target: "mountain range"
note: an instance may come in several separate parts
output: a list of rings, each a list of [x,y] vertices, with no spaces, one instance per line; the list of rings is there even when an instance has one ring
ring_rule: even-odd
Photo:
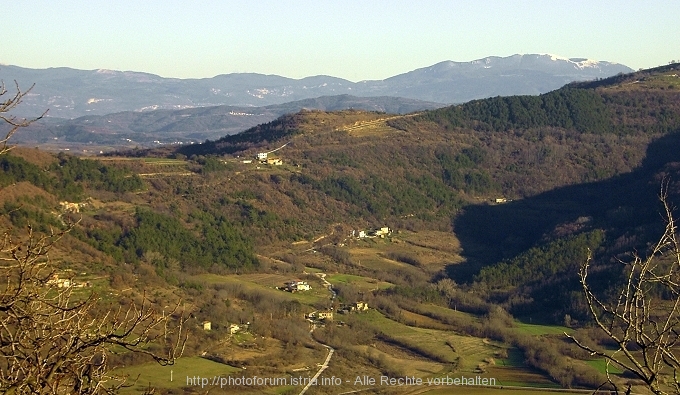
[[[104,70],[80,70],[62,67],[43,69],[32,69],[9,65],[0,65],[0,78],[5,82],[18,81],[24,91],[32,84],[36,84],[15,115],[30,117],[49,109],[49,117],[70,119],[88,115],[102,115],[126,111],[148,111],[162,109],[179,109],[223,105],[246,107],[261,107],[323,96],[348,95],[359,97],[392,96],[445,104],[463,103],[470,100],[500,95],[539,94],[558,88],[571,81],[596,79],[633,71],[629,67],[616,63],[576,58],[570,59],[548,54],[520,54],[507,57],[492,56],[468,62],[447,61],[384,79],[354,82],[339,78],[321,75],[295,79],[280,76],[249,73],[235,73],[200,79],[186,79],[166,78],[143,72]]]

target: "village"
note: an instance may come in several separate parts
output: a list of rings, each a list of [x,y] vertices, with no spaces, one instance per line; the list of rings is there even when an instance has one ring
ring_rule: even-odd
[[[92,286],[92,283],[89,281],[75,281],[72,275],[66,274],[70,277],[62,277],[57,273],[53,273],[49,278],[46,283],[49,286],[53,286],[59,288],[88,288]],[[69,268],[65,270],[70,271]]]
[[[304,318],[314,325],[326,323],[325,322],[334,320],[334,313],[341,314],[345,314],[368,311],[368,303],[359,300],[358,302],[341,304],[336,308],[330,307],[324,310],[314,311],[304,315]],[[312,289],[308,282],[300,280],[292,280],[285,283],[283,287],[277,287],[277,289],[292,293],[309,291]],[[325,282],[327,287],[331,293],[331,302],[335,301],[336,293],[332,288],[331,284],[325,281],[325,276],[318,275]]]

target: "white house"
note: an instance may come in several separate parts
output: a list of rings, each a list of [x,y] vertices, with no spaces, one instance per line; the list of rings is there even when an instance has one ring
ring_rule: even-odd
[[[312,288],[311,287],[306,281],[301,281],[296,280],[286,283],[286,289],[291,292],[302,291],[308,291]]]

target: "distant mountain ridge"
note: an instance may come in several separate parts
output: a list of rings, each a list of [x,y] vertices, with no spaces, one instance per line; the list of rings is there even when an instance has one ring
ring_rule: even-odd
[[[214,106],[176,110],[128,111],[104,115],[89,115],[70,120],[50,118],[39,121],[24,130],[15,137],[14,141],[25,144],[52,145],[66,146],[100,144],[118,147],[131,146],[155,146],[162,144],[202,142],[207,139],[216,139],[243,131],[259,124],[270,122],[283,115],[306,110],[336,111],[350,109],[398,114],[404,114],[423,110],[441,108],[442,104],[395,97],[357,97],[349,95],[335,95],[302,100],[260,107]]]
[[[221,105],[248,107],[260,107],[323,96],[350,95],[358,97],[393,96],[446,104],[461,103],[469,100],[501,95],[538,94],[559,88],[569,82],[602,78],[633,71],[629,67],[616,63],[575,58],[570,59],[548,54],[530,54],[505,57],[492,56],[468,62],[443,62],[381,80],[353,82],[340,78],[328,76],[314,76],[298,79],[252,73],[235,73],[200,79],[186,79],[166,78],[147,73],[127,71],[99,70],[79,70],[68,68],[31,69],[8,65],[0,66],[0,78],[6,82],[17,80],[23,90],[31,85],[35,86],[15,115],[34,116],[49,108],[49,117],[75,118],[87,115],[102,115],[126,111],[147,111],[159,109],[181,109]]]
[[[604,78],[618,74],[633,72],[631,68],[617,63],[576,58],[570,59],[549,54],[530,54],[505,57],[492,56],[468,62],[446,61],[383,80],[383,86],[377,81],[368,82],[374,90],[389,89],[392,96],[409,97],[430,101],[450,103],[460,103],[472,100],[496,96],[533,95],[549,92],[570,82]]]

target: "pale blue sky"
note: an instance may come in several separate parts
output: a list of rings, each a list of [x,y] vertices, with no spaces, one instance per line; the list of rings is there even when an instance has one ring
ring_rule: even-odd
[[[298,78],[322,74],[344,78],[354,81],[384,78],[447,60],[468,61],[492,55],[507,56],[518,53],[550,53],[568,57],[582,57],[623,63],[635,69],[657,66],[680,57],[680,2],[676,0],[615,1],[593,0],[448,0],[344,0],[340,1],[282,0],[219,1],[141,0],[80,1],[74,0],[4,0],[1,8],[4,37],[0,46],[0,63],[36,68],[64,66],[81,69],[108,69],[143,71],[167,77],[199,78],[234,72],[253,72]]]

